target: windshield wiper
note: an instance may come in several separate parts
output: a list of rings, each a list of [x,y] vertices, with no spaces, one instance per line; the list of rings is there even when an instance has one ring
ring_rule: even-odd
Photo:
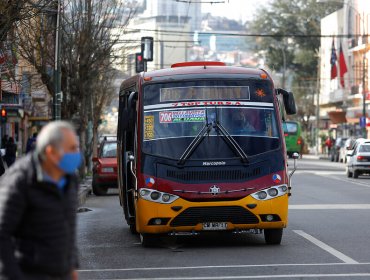
[[[185,162],[190,156],[196,148],[197,148],[204,138],[206,134],[209,134],[212,128],[212,124],[210,123],[206,123],[208,124],[205,124],[201,131],[198,134],[192,141],[188,146],[180,158],[178,162],[178,164],[183,165]]]
[[[215,108],[216,115],[216,119],[214,122],[214,128],[224,136],[223,139],[225,139],[225,140],[233,150],[235,152],[240,156],[242,162],[245,163],[249,163],[248,158],[244,151],[243,150],[237,142],[228,132],[220,123],[218,119],[218,108]]]

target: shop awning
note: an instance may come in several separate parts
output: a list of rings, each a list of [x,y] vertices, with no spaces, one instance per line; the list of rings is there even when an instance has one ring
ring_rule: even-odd
[[[346,116],[346,112],[340,111],[330,111],[332,112],[328,112],[328,115],[332,124],[346,123],[347,121]]]

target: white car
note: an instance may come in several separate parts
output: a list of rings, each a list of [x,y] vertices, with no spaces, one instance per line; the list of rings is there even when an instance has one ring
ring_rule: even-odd
[[[355,143],[353,148],[355,149],[348,151],[347,156],[348,156],[347,169],[347,176],[349,177],[358,178],[359,175],[366,174],[370,175],[370,140],[368,139],[358,139]]]

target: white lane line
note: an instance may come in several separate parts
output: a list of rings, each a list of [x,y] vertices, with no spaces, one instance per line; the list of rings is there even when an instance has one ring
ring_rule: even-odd
[[[345,263],[350,264],[359,264],[358,262],[351,258],[347,256],[330,246],[312,236],[308,234],[301,230],[294,230],[292,231],[299,235],[311,242],[317,246],[331,254],[337,258],[341,260]]]
[[[362,182],[357,179],[345,179],[338,177],[332,175],[336,174],[334,173],[323,171],[302,171],[298,173],[309,173],[314,174],[318,176],[322,176],[328,178],[329,176],[329,178],[343,182],[349,183],[370,188],[370,183],[368,180],[369,183]]]
[[[183,270],[206,269],[215,269],[246,268],[270,267],[282,267],[287,266],[291,267],[298,266],[346,266],[351,264],[341,262],[339,263],[301,263],[303,264],[295,263],[269,264],[244,265],[232,265],[210,266],[193,266],[171,267],[147,267],[127,268],[123,268],[101,269],[83,269],[77,270],[80,272],[108,272],[131,271],[144,271],[167,270]],[[355,263],[361,265],[370,265],[370,263]]]
[[[370,209],[370,204],[301,204],[297,205],[289,205],[289,210],[363,210]]]
[[[273,275],[239,276],[212,276],[206,277],[208,276],[200,277],[164,277],[146,278],[148,277],[142,278],[137,278],[105,279],[106,280],[142,280],[146,279],[157,280],[207,280],[230,279],[265,279],[280,278],[284,279],[299,278],[299,279],[306,278],[311,278],[344,277],[348,278],[349,277],[363,277],[369,277],[370,273],[350,273],[346,274],[293,274],[277,275]]]

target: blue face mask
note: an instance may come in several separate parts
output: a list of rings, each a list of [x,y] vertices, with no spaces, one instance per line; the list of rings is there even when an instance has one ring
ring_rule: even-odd
[[[73,174],[79,167],[81,165],[82,159],[81,153],[77,152],[73,153],[65,153],[62,157],[58,165],[58,167],[62,170],[67,174]]]

